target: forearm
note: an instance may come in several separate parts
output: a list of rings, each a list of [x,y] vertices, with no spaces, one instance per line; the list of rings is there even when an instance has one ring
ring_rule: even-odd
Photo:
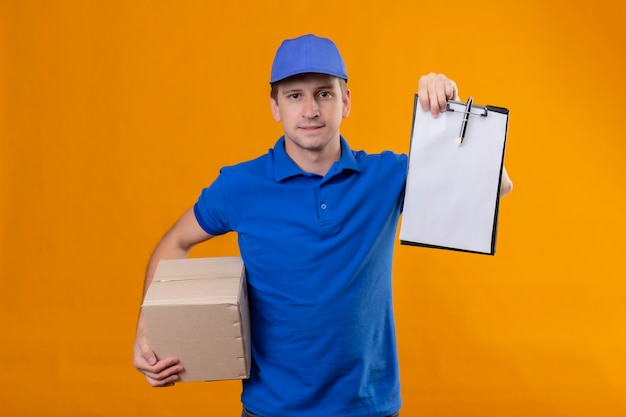
[[[183,215],[161,239],[150,258],[147,269],[144,284],[143,297],[151,283],[159,261],[163,259],[174,259],[185,258],[196,244],[213,238],[201,228],[196,219],[193,208],[186,211]],[[144,317],[140,309],[137,325],[134,347],[134,364],[137,369],[144,374],[152,386],[170,386],[179,380],[178,374],[184,369],[177,358],[158,358],[149,346],[146,333]]]
[[[178,380],[177,373],[183,369],[180,366],[177,358],[159,358],[165,360],[159,360],[149,346],[146,332],[145,321],[142,308],[140,309],[137,322],[136,333],[134,348],[134,364],[137,369],[144,374],[151,385],[156,386],[167,386],[171,385]],[[144,297],[152,280],[158,264],[161,259],[168,259],[183,258],[187,256],[192,246],[187,248],[179,244],[169,231],[161,240],[155,249],[151,256],[148,264],[144,283],[143,296]]]
[[[143,291],[144,296],[152,280],[157,267],[160,260],[165,259],[179,259],[187,257],[192,247],[187,248],[181,247],[174,239],[170,237],[168,232],[161,240],[153,252],[147,265]]]
[[[197,244],[213,237],[206,233],[199,225],[195,217],[193,209],[189,209],[162,238],[153,252],[148,263],[144,284],[143,292],[144,296],[152,280],[160,259],[177,259],[186,258],[193,247]]]
[[[502,197],[508,194],[512,191],[513,187],[513,184],[509,176],[505,167],[503,167],[503,172],[501,181],[500,192],[500,197]]]

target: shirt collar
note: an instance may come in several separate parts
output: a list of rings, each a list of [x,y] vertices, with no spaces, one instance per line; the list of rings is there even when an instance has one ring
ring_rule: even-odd
[[[273,150],[273,162],[276,181],[281,181],[290,177],[305,174],[305,172],[290,158],[285,149],[285,139],[283,135],[276,143]],[[340,139],[341,143],[341,156],[339,161],[335,163],[337,171],[346,170],[361,171],[360,166],[346,140],[341,135]]]

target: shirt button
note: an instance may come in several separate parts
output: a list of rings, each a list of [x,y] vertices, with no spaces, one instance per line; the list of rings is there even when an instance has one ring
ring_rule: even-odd
[[[325,210],[327,207],[328,206],[324,203],[323,202],[320,206],[322,210]]]

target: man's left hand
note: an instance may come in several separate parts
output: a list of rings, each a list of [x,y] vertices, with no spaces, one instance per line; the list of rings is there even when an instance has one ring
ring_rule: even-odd
[[[436,74],[431,72],[430,74],[420,77],[418,85],[418,94],[420,103],[424,111],[430,111],[433,117],[438,117],[440,113],[446,110],[446,100],[459,100],[458,89],[455,82],[447,77],[443,74]]]

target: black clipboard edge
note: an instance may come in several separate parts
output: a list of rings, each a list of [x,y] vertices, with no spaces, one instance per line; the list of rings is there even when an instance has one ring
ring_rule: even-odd
[[[505,128],[503,145],[502,152],[502,157],[500,165],[500,169],[495,206],[494,221],[492,232],[492,251],[495,255],[495,249],[498,225],[499,215],[500,196],[500,192],[502,184],[502,179],[504,167],[504,160],[506,149],[506,145],[508,137],[508,133],[509,111],[507,108],[488,105],[486,107],[488,111],[491,111],[506,115],[506,123]]]
[[[400,240],[400,244],[408,246],[414,246],[435,249],[440,249],[452,251],[465,253],[485,255],[494,256],[495,254],[495,235],[492,239],[491,251],[489,252],[475,251],[457,248],[451,247],[441,246],[423,243],[413,242],[412,241]]]

